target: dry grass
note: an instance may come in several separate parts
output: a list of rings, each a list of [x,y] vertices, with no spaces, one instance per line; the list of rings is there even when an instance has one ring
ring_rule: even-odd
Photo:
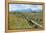
[[[18,15],[14,14],[15,15],[9,14],[9,20],[8,24],[9,22],[8,26],[10,30],[21,29],[27,28],[36,29],[35,26],[36,25],[29,25],[28,21],[27,20],[23,18],[22,14],[16,14]],[[37,21],[35,22],[41,25],[44,26],[43,23],[43,17],[42,13],[22,13],[26,16],[31,17],[32,20]],[[39,27],[38,27],[37,29],[43,29]],[[38,18],[38,20],[34,20],[37,19]],[[41,22],[40,20],[41,18]],[[20,17],[20,15],[21,15],[21,16]]]

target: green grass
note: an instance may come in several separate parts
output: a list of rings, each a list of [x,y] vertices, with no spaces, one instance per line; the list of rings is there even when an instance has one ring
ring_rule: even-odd
[[[30,27],[28,23],[24,18],[20,17],[21,18],[18,17],[9,15],[9,29],[13,29],[22,28],[31,28],[31,25]]]
[[[13,29],[18,29],[23,28],[21,29],[28,28],[32,28],[33,29],[34,28],[33,25],[29,25],[28,21],[24,18],[23,19],[23,15],[27,17],[32,19],[32,20],[36,21],[35,18],[42,19],[42,21],[37,20],[39,21],[35,22],[40,24],[43,25],[42,22],[43,24],[43,18],[41,17],[43,17],[42,13],[14,13],[16,12],[12,13],[10,11],[9,16],[8,28],[12,30],[12,29],[15,30]],[[40,22],[41,23],[39,23],[39,22]]]

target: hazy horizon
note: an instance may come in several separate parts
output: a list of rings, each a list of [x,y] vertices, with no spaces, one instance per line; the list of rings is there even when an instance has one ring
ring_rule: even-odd
[[[9,11],[12,12],[16,11],[19,12],[34,12],[32,11],[38,12],[42,10],[42,5],[37,5],[25,4],[9,4]]]

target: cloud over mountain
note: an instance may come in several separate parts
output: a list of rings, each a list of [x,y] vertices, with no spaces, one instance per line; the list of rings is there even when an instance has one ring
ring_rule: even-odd
[[[16,11],[17,12],[34,12],[32,11],[37,12],[38,12],[42,10],[42,5],[36,5],[24,4],[9,4],[9,11],[12,12]]]

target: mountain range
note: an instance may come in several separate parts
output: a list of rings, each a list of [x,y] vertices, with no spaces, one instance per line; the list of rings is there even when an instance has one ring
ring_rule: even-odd
[[[26,9],[24,9],[18,10],[20,9],[16,10],[12,10],[9,12],[41,12],[42,10],[41,9],[37,9],[33,10],[30,8]]]

